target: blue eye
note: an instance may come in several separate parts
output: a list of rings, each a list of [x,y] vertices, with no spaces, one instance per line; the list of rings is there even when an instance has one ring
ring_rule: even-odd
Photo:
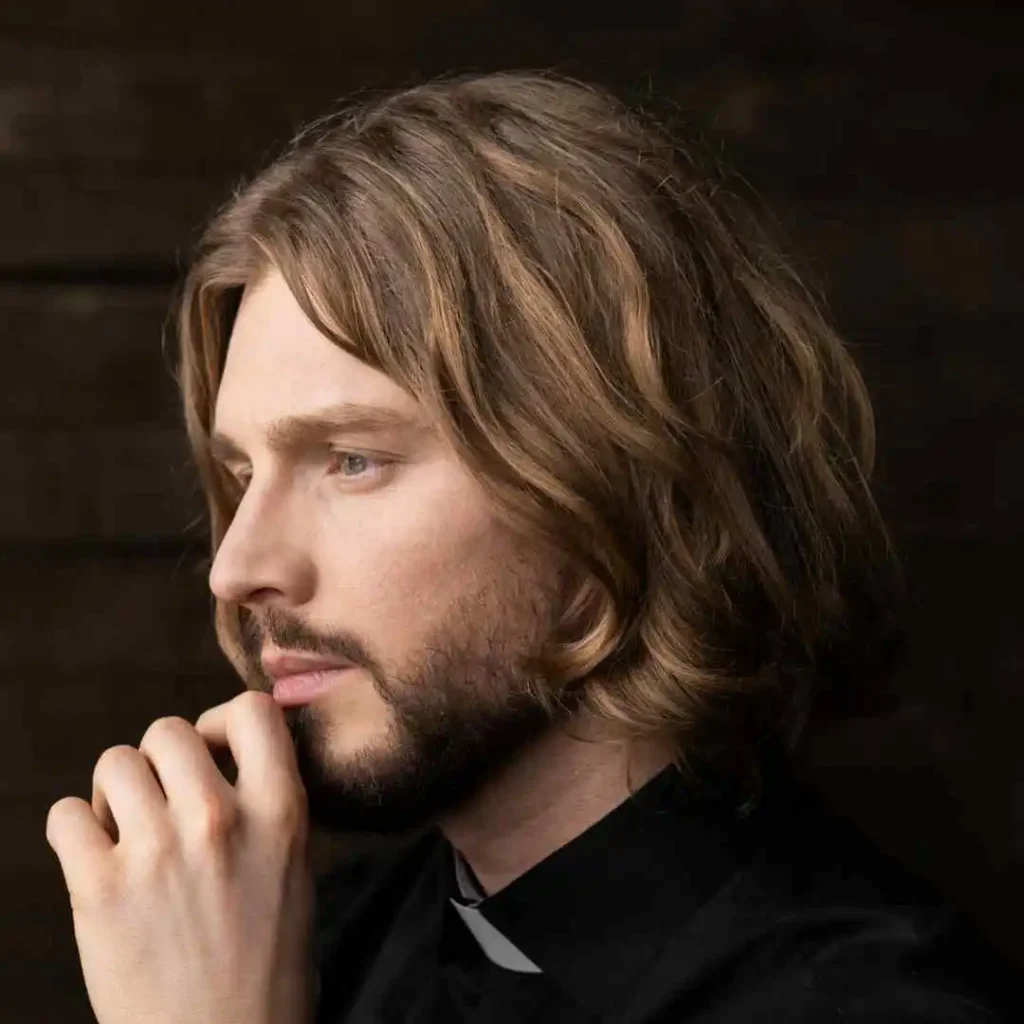
[[[328,475],[339,476],[346,481],[363,482],[382,475],[394,460],[379,458],[367,454],[341,449],[328,449],[330,467]],[[229,490],[238,501],[247,490],[252,476],[248,471],[236,471],[227,470],[228,479],[227,484]]]
[[[360,479],[366,476],[367,472],[359,472],[357,467],[361,464],[370,464],[375,465],[382,470],[386,465],[386,461],[364,454],[343,450],[332,449],[331,454],[333,459],[338,461],[342,467],[352,466],[352,460],[356,462],[357,470],[354,474],[342,471],[340,475],[345,479]]]

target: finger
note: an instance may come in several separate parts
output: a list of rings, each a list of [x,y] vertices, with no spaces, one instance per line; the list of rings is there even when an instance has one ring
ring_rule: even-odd
[[[107,872],[114,841],[97,819],[90,805],[82,798],[70,796],[59,800],[51,806],[48,812],[45,831],[46,839],[58,858],[69,892],[83,892],[86,884],[95,885]]]
[[[93,776],[92,808],[96,818],[118,845],[131,832],[159,839],[164,837],[169,827],[166,798],[148,760],[136,749],[127,745],[118,745],[103,752],[97,762]]]
[[[250,806],[260,806],[277,811],[295,809],[296,797],[305,798],[305,791],[299,771],[294,745],[283,711],[270,695],[260,691],[248,690],[227,702],[203,712],[196,721],[195,728],[208,742],[229,747],[238,768],[236,787],[240,799]]]
[[[212,757],[208,744],[191,723],[176,715],[155,720],[148,728],[139,745],[139,750],[148,760],[163,789],[171,815],[185,827],[194,822],[202,827],[226,821],[225,813],[233,809],[236,797],[235,791],[218,769]]]

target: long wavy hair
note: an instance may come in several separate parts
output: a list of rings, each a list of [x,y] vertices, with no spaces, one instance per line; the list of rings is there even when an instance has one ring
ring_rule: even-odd
[[[551,709],[573,692],[582,710],[634,736],[670,738],[684,767],[692,753],[748,753],[780,739],[791,751],[817,710],[843,713],[869,706],[890,677],[902,648],[902,572],[869,487],[876,441],[870,401],[855,362],[822,313],[822,304],[768,239],[760,219],[657,118],[623,103],[605,89],[548,71],[453,76],[351,102],[303,129],[278,158],[233,195],[205,231],[183,285],[179,306],[180,378],[187,429],[208,504],[214,554],[240,497],[210,453],[209,438],[227,342],[243,288],[271,268],[281,273],[308,318],[333,342],[399,383],[432,414],[439,430],[481,483],[508,526],[565,554],[577,571],[558,629],[535,666],[544,683],[536,693]],[[215,620],[220,648],[240,670],[240,607],[217,601]]]

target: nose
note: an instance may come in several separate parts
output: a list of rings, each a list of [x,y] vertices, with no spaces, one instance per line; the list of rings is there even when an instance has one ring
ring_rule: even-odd
[[[315,575],[312,561],[301,540],[306,532],[295,521],[286,501],[266,490],[259,492],[251,485],[243,497],[217,550],[209,575],[209,588],[218,599],[242,605],[255,606],[271,600],[283,600],[289,604],[304,604],[310,599]]]

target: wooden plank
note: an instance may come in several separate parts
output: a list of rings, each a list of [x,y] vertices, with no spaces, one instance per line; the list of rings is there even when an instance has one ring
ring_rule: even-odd
[[[93,671],[110,670],[112,675],[140,664],[149,672],[190,679],[213,678],[220,669],[222,657],[213,639],[207,556],[172,554],[142,557],[132,552],[72,553],[0,548],[0,569],[4,583],[0,597],[0,661],[19,676],[50,671],[72,675],[76,668],[89,665]],[[10,706],[8,720],[17,720],[19,709]],[[73,699],[87,701],[84,691]],[[46,692],[35,695],[44,701]],[[131,692],[145,695],[143,688]]]
[[[37,170],[10,167],[0,159],[0,222],[5,226],[0,235],[0,276],[8,279],[54,266],[92,274],[95,264],[161,264],[171,269],[179,253],[187,248],[229,191],[228,175],[136,177],[130,169],[115,174],[94,168],[67,174],[46,166]]]
[[[933,533],[1005,530],[1009,535],[1018,528],[1024,508],[1024,413],[1013,383],[1024,374],[1024,352],[1018,342],[1024,327],[1022,314],[1009,310],[974,316],[929,311],[887,310],[884,306],[860,313],[858,325],[846,332],[871,394],[878,432],[878,463],[875,482],[876,496],[888,519],[899,529]],[[867,316],[876,320],[868,327]]]
[[[652,58],[667,47],[705,63],[727,54],[732,60],[765,61],[775,65],[858,56],[879,59],[900,45],[918,44],[918,59],[925,62],[935,50],[976,40],[1014,42],[1019,35],[1020,12],[1011,8],[984,8],[984,17],[971,5],[951,5],[937,16],[933,4],[862,0],[856,5],[823,4],[808,0],[752,5],[744,0],[720,0],[713,4],[664,4],[656,0],[634,0],[627,19],[616,6],[591,5],[583,19],[579,5],[530,2],[509,5],[497,0],[435,0],[427,7],[410,0],[381,0],[373,5],[335,4],[305,5],[293,18],[281,19],[280,8],[267,0],[252,0],[243,19],[231,5],[209,6],[198,0],[179,0],[174,19],[155,19],[135,0],[98,0],[86,11],[60,0],[40,0],[32,5],[8,4],[0,9],[0,33],[17,40],[61,42],[84,47],[115,43],[141,49],[167,47],[251,50],[265,57],[300,52],[312,59],[336,55],[339,43],[363,53],[369,50],[416,53],[437,40],[449,43],[444,55],[448,65],[469,63],[469,46],[486,58],[499,51],[502,40],[520,45],[546,35],[564,56],[566,33],[571,29],[575,52],[595,34],[617,33],[611,39],[625,52],[625,39],[644,41]],[[519,65],[533,58],[520,50]]]
[[[679,62],[686,74],[659,75],[658,87],[686,123],[735,145],[732,159],[764,186],[803,194],[810,188],[839,184],[843,189],[872,190],[889,181],[902,189],[910,183],[914,194],[985,189],[1015,195],[1002,141],[1016,120],[1011,106],[990,103],[990,76],[1002,59],[1007,72],[1015,66],[1015,53],[988,50],[972,64],[962,59],[951,86],[949,65],[915,65],[912,76],[901,62],[868,68],[846,60],[793,70],[751,62],[740,68]],[[325,112],[335,98],[369,86],[399,84],[413,69],[380,52],[369,58],[347,50],[343,62],[279,60],[288,89],[267,89],[266,60],[238,50],[191,50],[187,62],[174,50],[95,49],[13,44],[0,37],[0,61],[9,83],[5,96],[9,128],[0,139],[3,162],[27,163],[37,170],[47,163],[78,169],[132,164],[136,171],[183,174],[246,166],[299,121]],[[614,77],[630,81],[620,68]]]
[[[10,166],[42,170],[48,167],[77,172],[91,167],[109,173],[131,168],[157,179],[235,168],[240,158],[247,162],[255,159],[298,119],[315,115],[341,93],[375,84],[387,69],[387,62],[368,63],[356,53],[332,66],[283,58],[273,85],[268,80],[266,60],[240,51],[189,48],[187,58],[175,49],[147,50],[16,44],[0,36],[0,66],[5,70],[5,130],[0,137],[0,158]]]
[[[174,377],[173,322],[169,319],[171,294],[168,288],[84,286],[0,286],[0,344],[8,371],[0,378],[0,427],[87,428],[129,426],[138,429],[171,425],[181,423],[180,396]],[[168,342],[166,352],[161,345],[166,328]]]
[[[254,171],[304,121],[323,112],[339,94],[378,84],[388,71],[388,61],[365,62],[355,51],[332,63],[283,61],[270,83],[265,58],[239,50],[218,51],[189,47],[187,59],[177,50],[141,51],[19,44],[0,37],[0,62],[5,78],[0,139],[0,268],[58,262],[174,260],[229,192],[237,177]]]
[[[0,543],[88,538],[100,541],[184,537],[189,526],[203,511],[201,496],[195,484],[183,431],[164,429],[122,430],[66,430],[38,431],[0,430]]]
[[[962,536],[993,531],[1012,531],[1019,528],[1024,510],[1024,489],[1019,468],[1024,464],[1024,436],[1021,416],[1007,419],[991,415],[964,421],[951,420],[938,425],[923,439],[883,437],[874,486],[875,497],[887,521],[896,529],[931,535],[954,534]]]
[[[956,314],[937,306],[868,306],[839,309],[837,317],[839,329],[859,364],[876,401],[883,406],[900,430],[911,428],[922,419],[933,419],[943,415],[969,416],[982,411],[1016,412],[1021,408],[1013,378],[1024,371],[1024,350],[1018,342],[1024,329],[1024,311],[1008,309]]]
[[[95,0],[87,17],[76,6],[60,0],[40,0],[39,5],[8,4],[0,8],[0,33],[18,41],[62,43],[78,47],[108,45],[113,42],[138,50],[178,48],[186,53],[204,49],[252,52],[265,60],[268,56],[278,60],[294,55],[338,60],[341,46],[346,54],[403,52],[432,21],[450,18],[488,6],[485,0],[433,0],[428,7],[409,0],[378,0],[373,4],[307,4],[292,17],[282,19],[280,7],[269,0],[254,0],[246,5],[244,19],[232,5],[209,5],[200,0],[178,0],[174,18],[156,18],[135,0]]]
[[[409,59],[377,42],[372,57],[348,50],[331,61],[281,56],[275,63],[276,75],[288,88],[268,88],[266,59],[243,49],[190,49],[187,61],[174,49],[143,51],[111,45],[87,50],[56,44],[20,44],[0,36],[0,61],[5,77],[0,129],[0,270],[56,262],[174,259],[241,176],[251,173],[278,149],[300,123],[327,112],[336,97],[366,88],[406,82],[415,75]],[[694,129],[724,145],[726,157],[761,191],[776,198],[852,194],[878,200],[885,223],[906,220],[896,214],[912,200],[933,199],[925,220],[948,207],[950,196],[1015,200],[1021,168],[1005,158],[1003,142],[1016,128],[1016,110],[990,101],[992,74],[1011,74],[1017,63],[996,47],[958,65],[956,88],[950,87],[948,63],[929,64],[926,75],[915,63],[913,80],[900,60],[881,67],[850,61],[791,70],[752,62],[741,68],[681,61],[651,82],[656,92],[664,92]],[[976,236],[986,206],[964,210],[964,232]],[[841,233],[860,231],[858,210],[838,218]],[[603,69],[599,39],[591,59]],[[618,40],[616,57],[630,49]],[[810,210],[812,222],[824,212]]]
[[[1017,196],[1012,180],[1021,173],[1018,161],[1005,161],[1005,134],[1016,114],[991,102],[992,62],[961,55],[952,84],[949,68],[883,64],[870,69],[858,63],[814,63],[800,70],[758,67],[756,61],[739,69],[728,67],[664,82],[664,90],[690,133],[704,137],[758,189],[772,194],[796,196],[849,194],[884,197],[943,198],[956,195]],[[1005,56],[1007,73],[1015,65]]]
[[[828,302],[852,322],[870,322],[876,308],[884,315],[887,307],[931,305],[935,311],[955,311],[965,314],[1020,308],[1024,295],[1019,283],[1024,273],[1024,257],[1014,242],[1018,231],[1024,231],[1024,203],[1017,201],[995,202],[974,205],[873,202],[854,197],[833,201],[779,202],[775,207],[784,247],[792,253],[793,262],[824,290]]]

